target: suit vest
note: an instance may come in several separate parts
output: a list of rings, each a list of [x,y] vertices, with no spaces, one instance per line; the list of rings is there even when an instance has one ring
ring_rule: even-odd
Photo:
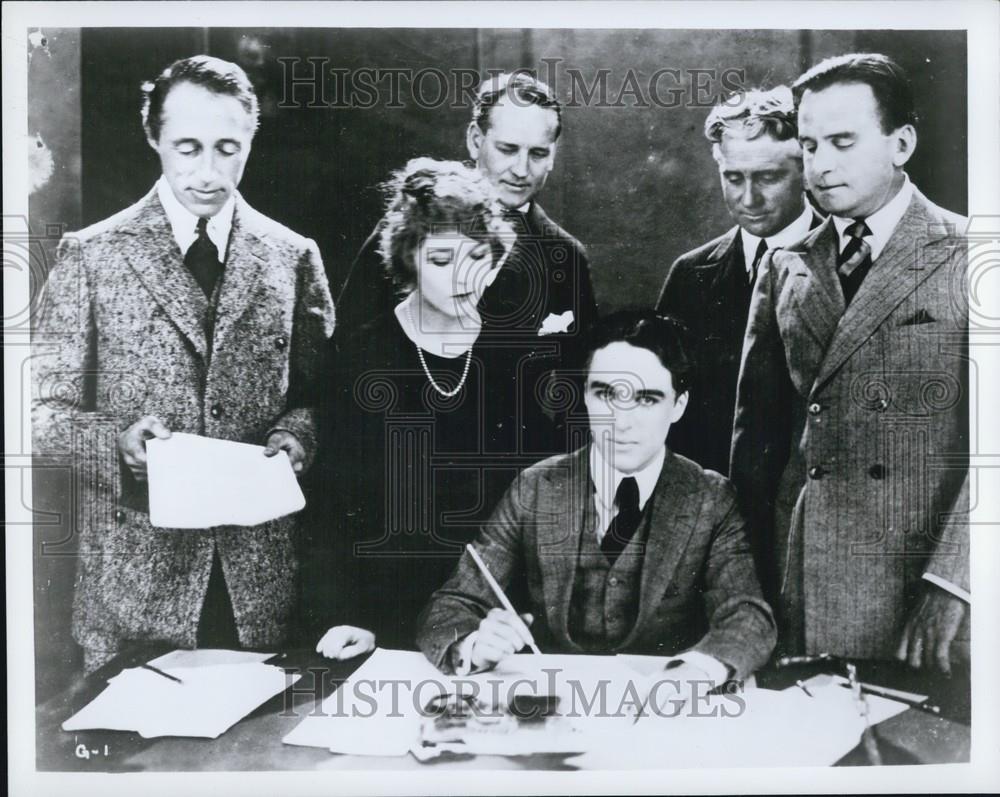
[[[644,548],[650,525],[652,499],[647,503],[635,535],[612,565],[600,547],[593,529],[596,513],[592,511],[583,513],[582,527],[568,621],[568,630],[571,639],[587,652],[600,653],[612,651],[621,645],[632,630],[638,615],[639,589],[644,557]]]

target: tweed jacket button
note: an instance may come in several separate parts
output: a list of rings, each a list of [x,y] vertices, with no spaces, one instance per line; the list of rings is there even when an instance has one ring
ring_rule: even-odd
[[[808,410],[809,414],[815,416],[819,415],[822,411],[822,406],[818,403],[814,402],[808,406]]]
[[[617,586],[619,582],[618,578],[616,577],[611,577],[609,580],[609,584],[612,586]]]
[[[875,464],[870,467],[868,472],[870,477],[876,480],[880,480],[884,478],[886,474],[886,470],[884,466],[880,464]]]
[[[221,404],[217,403],[210,408],[210,413],[213,418],[218,419],[223,415],[223,408]]]
[[[287,341],[284,336],[280,336],[275,339],[275,345],[277,349],[282,350],[287,346]]]
[[[125,513],[120,509],[115,511],[115,518],[116,522],[120,524],[125,521]]]
[[[827,474],[827,470],[822,466],[817,465],[809,468],[808,474],[811,479],[817,480],[823,478]]]

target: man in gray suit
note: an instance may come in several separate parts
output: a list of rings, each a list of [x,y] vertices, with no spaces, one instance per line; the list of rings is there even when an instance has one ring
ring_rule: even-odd
[[[234,64],[202,55],[175,62],[144,89],[143,119],[148,141],[159,157],[163,175],[143,199],[112,217],[65,238],[47,285],[44,309],[35,340],[39,347],[34,370],[33,431],[38,451],[73,457],[82,484],[78,514],[79,557],[72,634],[83,649],[88,672],[107,662],[129,641],[158,640],[181,646],[270,647],[281,643],[287,634],[295,593],[294,516],[252,527],[219,527],[198,532],[154,528],[149,524],[145,441],[181,432],[262,445],[266,456],[285,450],[296,473],[308,468],[315,450],[314,387],[325,342],[333,332],[334,310],[316,244],[254,211],[237,191],[258,122],[257,100],[245,73]]]
[[[779,650],[867,658],[899,657],[914,665],[950,671],[952,659],[966,659],[969,600],[967,300],[963,219],[934,205],[913,186],[903,169],[916,147],[914,104],[908,80],[897,64],[880,54],[852,54],[826,60],[802,75],[794,86],[807,183],[819,204],[833,216],[800,243],[774,252],[765,262],[752,303],[738,391],[731,474],[771,572],[764,592],[774,604],[779,623]]]
[[[720,236],[680,256],[668,270],[656,308],[682,320],[692,332],[698,364],[698,383],[692,386],[692,400],[683,418],[671,429],[670,448],[708,468],[728,475],[736,388],[750,299],[761,261],[767,250],[791,244],[806,236],[822,219],[805,200],[801,149],[798,143],[793,100],[789,87],[783,86],[767,91],[750,91],[715,106],[705,121],[705,136],[712,144],[712,155],[718,164],[723,200],[735,226]]]
[[[692,366],[680,323],[645,311],[622,311],[598,322],[589,343],[584,390],[592,443],[583,449],[545,460],[520,474],[482,530],[474,546],[498,583],[530,609],[531,632],[518,616],[502,608],[468,552],[463,555],[451,579],[433,595],[418,624],[418,644],[435,666],[460,673],[486,669],[533,640],[546,652],[585,653],[633,652],[672,657],[671,680],[720,683],[731,677],[744,678],[765,662],[774,645],[775,631],[770,609],[762,599],[734,491],[726,479],[670,452],[664,444],[668,430],[686,409]]]

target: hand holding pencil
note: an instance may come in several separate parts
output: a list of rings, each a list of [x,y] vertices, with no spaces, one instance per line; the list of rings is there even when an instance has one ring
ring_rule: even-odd
[[[519,615],[473,546],[467,544],[466,549],[503,608],[493,608],[480,623],[471,653],[472,664],[475,669],[483,669],[493,666],[502,659],[527,646],[536,654],[541,653],[532,636],[528,626],[533,620],[532,615],[526,613]]]

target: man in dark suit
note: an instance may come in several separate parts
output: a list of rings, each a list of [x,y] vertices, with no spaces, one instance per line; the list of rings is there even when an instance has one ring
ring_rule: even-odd
[[[879,54],[853,54],[825,60],[801,76],[794,85],[806,179],[818,203],[833,215],[804,240],[766,258],[752,303],[739,385],[731,473],[757,537],[756,547],[768,572],[764,590],[777,609],[782,650],[870,658],[901,657],[914,665],[949,670],[953,659],[966,659],[969,600],[967,298],[965,220],[934,205],[913,186],[903,169],[916,147],[914,104],[907,76],[891,59]]]
[[[719,683],[731,677],[744,678],[765,662],[774,645],[775,631],[770,609],[762,599],[734,491],[725,478],[669,451],[664,444],[670,425],[683,415],[692,368],[680,323],[647,311],[622,311],[597,323],[589,344],[584,396],[593,441],[583,449],[546,460],[521,473],[480,533],[475,548],[500,586],[523,598],[531,616],[519,617],[502,608],[469,553],[464,554],[450,580],[433,595],[419,622],[418,644],[435,666],[460,673],[485,669],[534,640],[544,652],[587,653],[633,652],[673,657],[675,679]]]
[[[763,255],[767,250],[785,246],[802,238],[821,220],[804,198],[801,156],[791,92],[785,85],[769,91],[750,91],[713,108],[705,123],[705,135],[712,144],[712,154],[718,164],[724,202],[736,226],[719,237],[677,258],[667,274],[656,309],[682,319],[693,333],[699,365],[697,383],[692,386],[692,399],[684,418],[672,428],[670,443],[672,449],[719,473],[728,474],[736,387],[750,298]]]
[[[73,457],[81,490],[78,511],[79,556],[72,635],[83,648],[87,671],[103,665],[131,641],[162,641],[176,646],[273,647],[286,640],[293,609],[297,564],[293,542],[298,520],[293,515],[252,527],[223,526],[195,532],[155,528],[150,525],[146,476],[146,440],[183,432],[265,446],[265,456],[285,450],[296,473],[304,472],[315,454],[316,432],[312,406],[323,353],[334,326],[334,309],[316,244],[253,210],[237,191],[258,121],[257,98],[242,68],[219,59],[199,55],[175,62],[144,88],[143,118],[148,141],[162,164],[162,176],[144,198],[114,216],[65,238],[46,288],[45,305],[35,338],[33,428],[36,451]]]
[[[499,334],[506,342],[519,341],[527,357],[557,358],[565,347],[578,340],[597,316],[587,256],[581,243],[550,219],[536,199],[554,165],[562,124],[562,108],[548,85],[522,72],[497,76],[483,83],[476,96],[472,119],[466,130],[466,145],[469,155],[494,186],[516,235],[504,264],[482,299],[481,313],[486,334]],[[378,250],[381,222],[359,251],[338,298],[338,329],[346,333],[383,311],[391,310],[398,301]]]

